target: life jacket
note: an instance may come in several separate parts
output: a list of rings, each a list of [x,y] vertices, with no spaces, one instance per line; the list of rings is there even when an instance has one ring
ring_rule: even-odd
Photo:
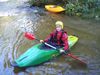
[[[55,34],[50,37],[50,41],[58,45],[63,46],[63,42],[64,43],[62,40],[63,34],[66,33],[64,30],[61,30],[61,34],[58,40],[57,36],[58,32],[59,31],[55,31],[54,33]]]

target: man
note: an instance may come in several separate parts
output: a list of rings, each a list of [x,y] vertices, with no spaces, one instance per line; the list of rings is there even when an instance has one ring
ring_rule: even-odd
[[[54,24],[56,25],[56,29],[44,40],[40,40],[40,42],[46,42],[51,45],[57,48],[58,49],[64,47],[64,49],[62,49],[64,50],[60,49],[60,53],[67,52],[69,48],[68,41],[68,37],[67,33],[63,30],[63,22],[62,21],[58,21]]]

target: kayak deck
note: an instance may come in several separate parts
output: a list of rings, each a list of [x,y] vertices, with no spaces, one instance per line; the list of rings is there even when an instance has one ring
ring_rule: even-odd
[[[51,59],[54,58],[55,55],[55,57],[59,55],[60,55],[59,51],[56,50],[51,48],[46,49],[42,48],[40,48],[42,44],[40,43],[35,45],[29,49],[17,59],[15,60],[14,65],[18,67],[25,67],[38,65]],[[71,36],[73,35],[69,36],[68,35],[68,40],[69,48],[71,48],[78,40],[79,39],[75,36]]]

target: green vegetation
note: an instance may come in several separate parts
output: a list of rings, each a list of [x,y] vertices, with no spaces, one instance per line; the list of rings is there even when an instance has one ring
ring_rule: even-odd
[[[72,0],[68,0],[68,2],[65,7],[66,9],[66,13],[69,15],[75,15],[79,16],[83,16],[87,17],[85,16],[86,14],[88,18],[90,16],[92,17],[90,18],[97,16],[99,17],[100,16],[99,12],[100,14],[100,1],[98,0],[75,0],[77,1]]]
[[[99,18],[100,16],[100,0],[31,0],[29,1],[31,5],[44,6],[46,4],[55,4],[60,5],[64,7],[65,7],[66,11],[64,12],[68,15],[73,16],[82,16],[84,18]]]

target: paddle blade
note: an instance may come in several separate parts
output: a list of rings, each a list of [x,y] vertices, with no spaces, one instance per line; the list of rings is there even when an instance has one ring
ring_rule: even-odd
[[[35,38],[34,35],[28,32],[25,32],[24,35],[27,39],[32,40],[36,39]]]

